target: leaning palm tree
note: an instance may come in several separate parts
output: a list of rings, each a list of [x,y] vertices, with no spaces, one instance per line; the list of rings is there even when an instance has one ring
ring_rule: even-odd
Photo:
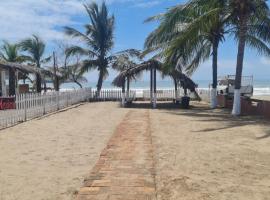
[[[83,88],[83,83],[87,83],[87,78],[83,76],[82,70],[82,66],[81,64],[79,55],[78,54],[75,58],[75,62],[73,64],[64,66],[60,70],[62,74],[62,81],[65,82],[72,82],[76,84],[81,88]]]
[[[19,63],[23,61],[24,61],[24,57],[19,54],[19,48],[18,44],[13,44],[6,41],[4,41],[2,46],[0,50],[0,59],[1,59],[8,62],[15,62]],[[16,77],[14,69],[9,68],[9,95],[15,95],[16,91]]]
[[[28,53],[28,55],[23,57],[27,58],[25,59],[28,61],[33,64],[38,68],[41,68],[41,64],[44,63],[49,62],[51,58],[51,57],[44,58],[45,48],[46,46],[43,40],[37,36],[35,35],[31,36],[33,37],[24,40],[19,44],[22,50]],[[42,90],[41,85],[42,79],[40,74],[38,72],[36,75],[36,90],[39,94]]]
[[[242,75],[243,65],[245,49],[246,45],[257,50],[258,52],[263,54],[270,55],[270,50],[267,45],[270,41],[270,21],[269,16],[270,12],[266,0],[228,0],[228,6],[227,11],[230,16],[232,33],[233,33],[238,42],[238,50],[236,70],[235,86],[234,97],[234,101],[232,114],[236,116],[241,114],[241,102],[240,98],[241,94],[240,89],[241,89]]]
[[[157,19],[161,21],[160,26],[149,35],[145,44],[146,49],[160,50],[161,54],[168,66],[175,68],[181,68],[187,72],[190,75],[198,68],[199,64],[207,60],[212,56],[212,76],[211,107],[214,108],[217,106],[216,93],[217,95],[216,87],[217,89],[218,50],[219,44],[224,41],[225,29],[227,21],[227,16],[225,15],[224,8],[226,4],[226,0],[192,0],[187,3],[188,4],[175,6],[167,11],[167,13],[149,19],[146,21],[151,21]],[[174,69],[170,69],[169,71],[174,71]]]
[[[110,51],[112,50],[114,42],[113,43],[114,21],[114,15],[110,16],[105,2],[103,2],[99,7],[97,3],[94,2],[89,4],[85,4],[84,6],[88,14],[91,23],[85,25],[85,33],[81,33],[81,32],[73,28],[69,27],[65,27],[65,33],[70,36],[77,38],[84,42],[84,46],[88,48],[84,48],[80,46],[74,46],[68,49],[67,52],[69,54],[79,54],[87,57],[83,62],[82,71],[85,72],[89,70],[96,69],[98,70],[99,74],[97,85],[97,95],[99,95],[103,82],[107,78],[108,72],[109,64],[111,60]]]

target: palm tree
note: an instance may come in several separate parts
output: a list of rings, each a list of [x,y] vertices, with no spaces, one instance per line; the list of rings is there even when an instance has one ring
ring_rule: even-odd
[[[24,60],[23,56],[19,55],[19,48],[18,44],[13,44],[6,41],[4,41],[0,51],[0,59],[1,59],[7,62],[21,62]],[[16,93],[16,79],[15,70],[10,68],[9,71],[9,95],[15,95]]]
[[[28,55],[23,57],[27,58],[25,59],[35,65],[37,68],[41,68],[41,64],[44,63],[49,62],[51,58],[51,57],[44,58],[44,55],[46,46],[43,40],[37,36],[35,35],[31,36],[33,37],[24,40],[19,44],[22,50],[27,52],[28,54]],[[42,79],[40,74],[38,72],[36,75],[36,90],[39,94],[42,91],[41,84]]]
[[[149,35],[145,43],[146,49],[161,50],[161,56],[165,58],[165,62],[169,67],[173,66],[177,68],[183,68],[190,76],[195,71],[201,62],[203,62],[212,56],[212,89],[211,107],[214,108],[217,106],[217,102],[216,98],[218,59],[218,48],[220,43],[224,41],[225,30],[227,18],[223,10],[226,4],[226,0],[192,0],[187,3],[188,4],[176,6],[168,10],[166,14],[151,18],[146,21],[156,20],[157,19],[161,21],[160,26]],[[175,71],[173,69],[168,71]]]
[[[82,84],[87,82],[87,78],[83,76],[82,70],[82,66],[81,64],[79,55],[77,55],[75,59],[76,59],[75,63],[71,65],[67,65],[64,67],[62,67],[60,71],[62,72],[63,76],[63,82],[67,81],[76,83],[80,88],[83,88],[83,86]]]
[[[85,72],[89,70],[96,69],[98,70],[99,74],[97,85],[97,95],[99,95],[103,82],[107,77],[108,73],[109,64],[112,58],[109,54],[113,47],[114,42],[113,41],[114,24],[115,20],[113,14],[111,17],[108,13],[108,9],[104,1],[99,7],[97,3],[94,2],[89,4],[83,4],[88,14],[91,23],[85,25],[85,34],[73,28],[69,27],[65,27],[65,31],[67,35],[77,38],[84,42],[84,45],[88,48],[84,48],[79,46],[73,46],[67,50],[68,54],[76,54],[78,53],[83,56],[86,56],[86,58],[83,62],[82,71]]]
[[[232,30],[234,34],[238,41],[238,49],[236,71],[235,86],[234,97],[234,101],[232,114],[236,116],[241,114],[241,101],[240,97],[241,95],[240,88],[241,90],[242,74],[244,57],[245,49],[246,45],[256,49],[260,53],[268,55],[270,54],[270,50],[267,45],[270,41],[270,28],[269,9],[267,5],[266,0],[229,0],[228,5],[228,12],[230,15]]]
[[[141,53],[139,50],[133,49],[129,49],[124,51],[119,52],[115,55],[113,60],[112,63],[112,68],[117,71],[121,73],[121,72],[132,69],[133,68],[137,65],[140,60],[141,62]],[[127,79],[127,93],[129,97],[130,91],[130,82],[133,80],[135,80],[140,77],[141,74],[139,73],[140,74],[136,74],[136,76],[128,76]]]

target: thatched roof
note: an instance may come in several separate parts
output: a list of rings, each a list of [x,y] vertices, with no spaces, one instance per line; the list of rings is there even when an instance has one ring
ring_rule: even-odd
[[[28,65],[25,65],[17,63],[2,61],[0,61],[0,67],[1,67],[7,70],[12,69],[19,70],[25,73],[35,73],[40,72],[33,67]]]
[[[132,77],[144,71],[150,70],[151,68],[155,68],[159,71],[163,70],[162,69],[162,63],[156,60],[150,60],[145,62],[144,62],[135,66],[135,67],[129,69],[122,72],[114,79],[113,84],[114,85],[117,87],[122,87],[124,81],[126,77]],[[182,73],[178,71],[175,71],[173,75],[174,78],[179,82],[180,82],[182,87],[186,87],[188,89],[192,91],[195,91],[195,89],[197,86],[189,77]]]
[[[10,69],[18,70],[24,73],[35,73],[35,74],[37,73],[41,75],[50,75],[53,73],[49,70],[47,70],[42,68],[38,68],[34,66],[23,64],[10,62],[2,61],[1,59],[0,64],[0,69],[1,67],[7,70]],[[58,74],[56,75],[60,76],[60,74]]]

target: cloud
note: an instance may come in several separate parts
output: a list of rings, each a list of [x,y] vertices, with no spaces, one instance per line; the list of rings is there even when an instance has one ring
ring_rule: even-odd
[[[33,34],[37,34],[42,37],[45,41],[49,42],[55,40],[62,40],[65,36],[62,31],[62,26],[70,26],[75,25],[80,23],[76,19],[85,15],[84,9],[82,4],[88,2],[92,2],[87,0],[13,0],[9,1],[5,0],[0,0],[0,11],[1,15],[0,22],[0,33],[1,39],[10,40],[15,41],[20,40]],[[160,3],[161,1],[156,0],[152,1],[142,0],[108,0],[106,1],[109,5],[114,4],[128,3],[134,7],[151,7]],[[103,0],[97,0],[97,2],[101,2]]]
[[[77,22],[72,20],[72,17],[81,13],[83,9],[80,1],[70,0],[30,0],[10,1],[0,0],[0,14],[1,12],[0,25],[1,29],[0,30],[1,39],[18,40],[27,37],[32,34],[36,34],[40,35],[43,39],[48,40],[59,39],[63,37],[63,35],[59,29],[64,25],[71,25]]]
[[[149,8],[160,4],[162,2],[160,1],[149,1],[147,2],[139,2],[134,5],[134,7],[145,8]]]
[[[260,63],[263,65],[270,65],[270,59],[266,57],[261,57],[260,59]]]

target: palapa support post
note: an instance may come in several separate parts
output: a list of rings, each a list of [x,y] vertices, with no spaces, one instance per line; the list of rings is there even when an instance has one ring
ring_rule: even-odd
[[[16,95],[19,95],[20,91],[19,90],[19,72],[20,71],[16,70],[15,74],[16,80],[15,81],[16,89],[16,93],[15,91]]]
[[[157,106],[157,95],[156,80],[156,68],[154,68],[153,71],[153,81],[154,89],[153,104],[153,105],[154,110]]]
[[[6,80],[6,72],[7,71],[3,70],[1,72],[1,81],[2,89],[1,87],[2,91],[2,96],[7,96],[7,91],[6,82],[5,78]]]
[[[125,78],[122,84],[122,104],[121,102],[122,107],[125,107]]]
[[[129,99],[130,97],[130,77],[127,77],[127,97],[125,98]]]
[[[153,70],[151,66],[150,73],[150,101],[152,105],[153,102]]]

